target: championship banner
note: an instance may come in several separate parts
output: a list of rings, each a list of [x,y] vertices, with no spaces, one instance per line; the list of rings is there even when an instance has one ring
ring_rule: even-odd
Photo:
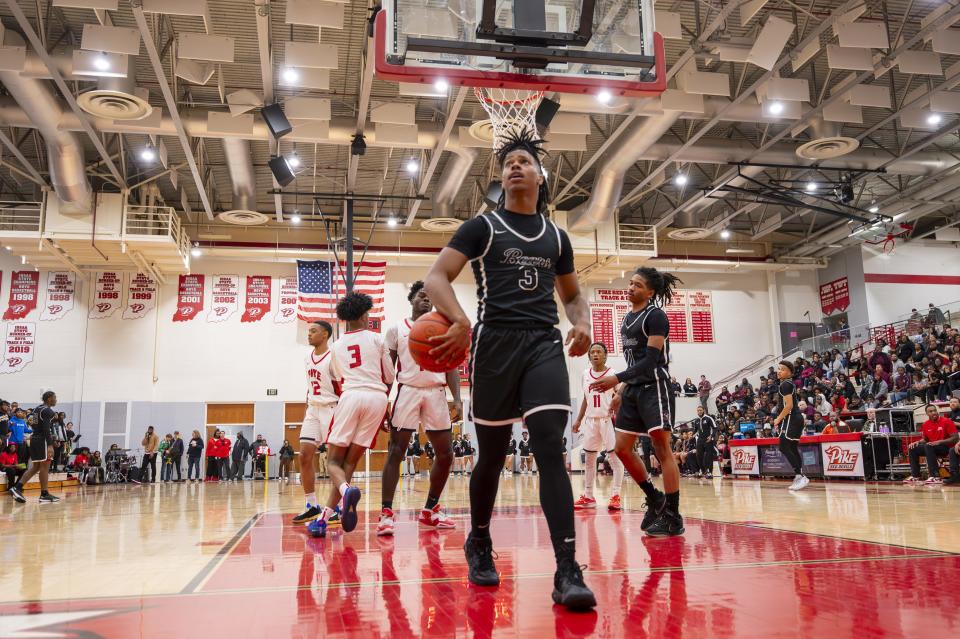
[[[254,322],[259,321],[268,314],[271,306],[272,280],[271,276],[246,276],[246,288],[245,309],[241,319],[241,323]]]
[[[150,276],[144,273],[136,273],[131,279],[127,291],[127,296],[122,319],[141,319],[156,307],[157,301],[157,284]]]
[[[615,322],[614,326],[615,340],[615,345],[612,351],[609,352],[610,355],[623,355],[623,350],[621,330],[626,316],[632,309],[632,304],[620,302],[615,305]]]
[[[204,275],[200,274],[179,275],[178,297],[177,308],[172,320],[175,322],[180,322],[192,320],[199,312],[203,310],[204,288]]]
[[[624,287],[623,289],[595,289],[594,297],[596,302],[629,302],[627,291]]]
[[[38,301],[39,289],[39,271],[13,271],[11,277],[11,285],[8,308],[2,316],[2,320],[17,320],[23,318],[36,309]]]
[[[94,292],[94,297],[89,310],[89,317],[93,319],[100,319],[112,316],[121,306],[121,293],[123,286],[124,276],[122,272],[98,272]]]
[[[712,293],[708,291],[687,291],[693,343],[714,343],[714,336],[712,297]]]
[[[293,322],[296,318],[296,312],[298,296],[297,275],[279,277],[277,280],[279,290],[278,299],[278,308],[277,312],[274,316],[274,323],[286,323]]]
[[[688,302],[688,292],[683,290],[678,290],[673,292],[670,302],[666,303],[663,309],[669,321],[669,338],[671,342],[682,343],[690,342],[687,322],[688,312],[687,304]]]
[[[45,303],[41,311],[40,321],[52,321],[57,320],[64,316],[74,308],[76,292],[76,278],[74,272],[64,271],[53,271],[48,272]]]
[[[0,374],[8,374],[20,372],[28,363],[33,362],[35,347],[36,323],[29,322],[8,323],[5,338],[3,359],[0,363]]]
[[[615,305],[608,303],[590,303],[592,337],[592,341],[601,343],[605,345],[610,355],[616,355],[617,335],[619,331],[619,326],[615,325]]]
[[[844,311],[849,307],[849,297],[848,278],[844,277],[824,284],[819,287],[822,314],[827,315],[837,310]]]
[[[211,291],[212,295],[210,312],[207,317],[207,322],[223,322],[230,318],[239,309],[239,277],[235,275],[215,275],[212,280]]]

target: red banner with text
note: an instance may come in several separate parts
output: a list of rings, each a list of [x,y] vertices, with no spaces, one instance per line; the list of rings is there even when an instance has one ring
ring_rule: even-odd
[[[39,271],[16,271],[12,272],[8,307],[2,316],[2,320],[13,320],[22,319],[37,308],[39,289]]]
[[[615,305],[607,303],[594,303],[590,305],[592,334],[592,341],[601,343],[605,345],[609,355],[615,355],[618,341],[617,338],[619,330],[619,326],[615,324]]]
[[[822,313],[828,315],[835,311],[845,311],[849,306],[850,301],[849,296],[848,278],[844,277],[821,285],[819,289]]]
[[[262,320],[269,312],[271,305],[272,281],[271,276],[246,276],[246,292],[245,309],[240,322],[254,322]]]
[[[178,299],[177,308],[173,318],[173,322],[182,322],[191,320],[203,310],[204,302],[204,293],[205,277],[201,274],[179,275]]]
[[[690,342],[688,327],[688,292],[683,290],[678,290],[673,292],[670,302],[666,304],[663,309],[669,321],[669,338],[671,342],[682,343]]]
[[[714,335],[712,293],[708,291],[688,291],[688,302],[693,343],[714,343]]]

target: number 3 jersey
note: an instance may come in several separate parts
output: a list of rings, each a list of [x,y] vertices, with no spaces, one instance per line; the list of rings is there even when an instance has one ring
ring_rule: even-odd
[[[461,226],[448,245],[471,260],[478,289],[478,322],[497,326],[542,328],[555,326],[559,320],[554,294],[556,276],[574,272],[572,248],[568,236],[551,221],[539,214],[518,214],[502,209],[478,216]]]
[[[386,393],[395,378],[395,370],[382,336],[369,330],[359,330],[345,332],[335,343],[332,350],[331,372],[342,381],[343,392],[355,390],[370,391]]]
[[[315,355],[312,348],[305,359],[308,386],[307,395],[308,403],[314,405],[331,405],[337,402],[340,392],[340,378],[334,378],[330,370],[330,365],[332,357],[332,351],[328,350],[320,356]]]

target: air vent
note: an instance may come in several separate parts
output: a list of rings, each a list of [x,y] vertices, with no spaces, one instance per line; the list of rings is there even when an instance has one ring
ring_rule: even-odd
[[[710,236],[710,232],[708,229],[692,227],[674,229],[668,232],[668,237],[677,240],[699,240]]]
[[[463,223],[463,221],[455,218],[443,217],[425,219],[421,224],[421,229],[427,231],[441,233],[454,233]]]
[[[816,139],[802,145],[796,149],[796,155],[802,158],[810,160],[822,160],[836,158],[850,153],[859,147],[859,141],[855,139],[841,136],[835,136]]]
[[[77,101],[80,107],[86,112],[96,117],[117,120],[139,120],[147,117],[153,112],[153,107],[145,100],[135,95],[113,90],[94,89],[78,95]]]
[[[494,132],[492,122],[488,119],[475,122],[471,125],[468,130],[471,137],[480,142],[487,144],[492,144],[494,137]]]
[[[269,220],[268,216],[258,212],[249,210],[232,210],[221,213],[217,216],[218,220],[225,223],[242,226],[252,226],[266,224]]]

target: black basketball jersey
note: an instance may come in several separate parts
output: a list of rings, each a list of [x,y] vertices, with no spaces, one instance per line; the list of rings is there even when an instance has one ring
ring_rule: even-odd
[[[777,412],[778,414],[783,410],[785,402],[784,398],[787,396],[792,396],[793,400],[791,414],[799,414],[799,399],[797,393],[796,387],[793,381],[788,379],[789,380],[782,380],[779,385],[777,399]]]
[[[668,369],[669,355],[669,321],[665,313],[661,308],[649,304],[638,312],[630,312],[624,317],[621,327],[621,338],[625,357],[628,368],[645,356],[649,335],[662,335],[666,337],[663,348],[660,352],[655,367],[651,372],[641,374],[625,383],[636,385],[643,385],[670,378]]]
[[[516,219],[520,215],[501,211],[494,211],[481,215],[464,225],[450,242],[449,246],[463,252],[471,261],[478,289],[478,323],[519,327],[553,327],[560,321],[554,295],[556,275],[572,272],[572,252],[568,238],[553,222],[540,215],[528,218],[534,233],[522,234],[507,219]],[[475,243],[476,237],[482,237],[484,244],[478,247]]]

